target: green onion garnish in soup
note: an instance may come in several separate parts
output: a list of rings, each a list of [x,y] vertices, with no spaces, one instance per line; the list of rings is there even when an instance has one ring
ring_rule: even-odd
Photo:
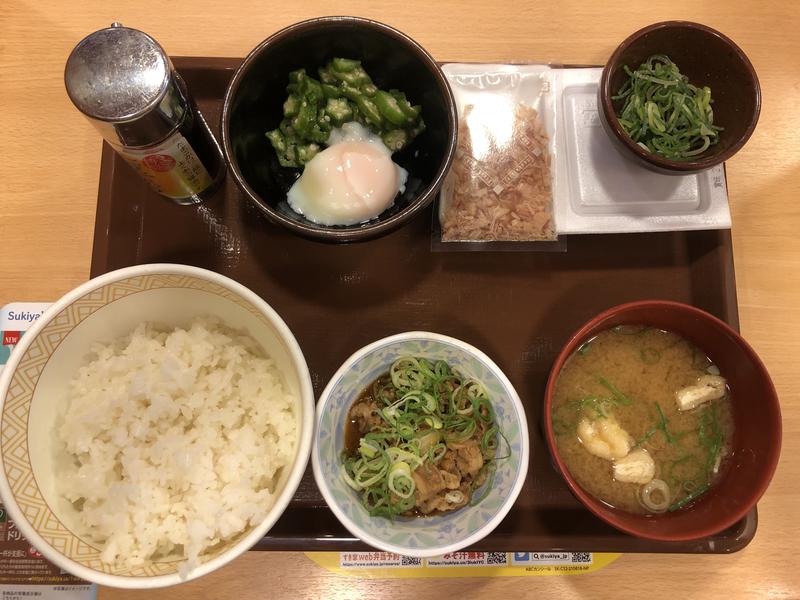
[[[726,382],[715,365],[694,345],[673,333],[654,328],[625,326],[602,332],[584,346],[591,344],[591,352],[577,350],[567,361],[556,382],[551,415],[558,451],[571,475],[584,490],[611,506],[630,512],[652,514],[683,509],[696,501],[718,481],[729,456],[733,429],[730,395]]]

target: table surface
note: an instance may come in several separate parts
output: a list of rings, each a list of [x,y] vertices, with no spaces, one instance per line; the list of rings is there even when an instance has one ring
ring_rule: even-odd
[[[550,592],[564,598],[622,596],[646,587],[650,599],[686,594],[702,598],[800,597],[800,577],[793,543],[800,530],[794,483],[800,475],[800,370],[795,366],[800,349],[800,141],[796,119],[800,106],[800,3],[777,0],[706,2],[683,0],[659,3],[634,0],[428,1],[335,3],[336,12],[380,19],[409,34],[441,61],[546,62],[602,65],[618,42],[638,28],[659,20],[682,19],[703,22],[729,35],[746,51],[760,76],[763,98],[761,118],[752,140],[727,165],[741,330],[769,367],[782,402],[784,429],[782,458],[771,487],[759,504],[759,530],[751,545],[731,556],[626,555],[597,573],[581,576],[466,579],[383,580],[348,578],[327,572],[302,554],[250,552],[214,574],[191,583],[150,593],[149,598],[282,597],[346,598],[376,595],[433,598],[442,594],[497,597],[502,594]],[[0,205],[0,305],[12,301],[51,301],[88,278],[97,195],[101,140],[97,134],[70,104],[63,87],[63,66],[70,49],[85,35],[116,20],[149,32],[173,55],[242,57],[268,34],[297,20],[330,13],[334,5],[324,1],[276,2],[195,0],[191,2],[12,0],[0,3],[0,112],[1,116]],[[99,598],[143,597],[145,593],[100,589]]]

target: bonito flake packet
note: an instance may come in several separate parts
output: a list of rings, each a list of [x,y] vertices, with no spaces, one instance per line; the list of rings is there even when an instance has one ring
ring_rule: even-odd
[[[453,165],[444,183],[440,197],[439,214],[442,242],[552,241],[556,239],[556,225],[554,220],[552,167],[554,150],[555,122],[551,70],[548,66],[531,65],[447,64],[443,68],[454,92],[459,114],[458,145]]]

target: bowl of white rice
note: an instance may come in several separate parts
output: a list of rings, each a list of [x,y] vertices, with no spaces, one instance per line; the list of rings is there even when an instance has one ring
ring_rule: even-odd
[[[72,291],[50,307],[20,341],[0,378],[0,495],[9,515],[24,536],[51,562],[81,578],[111,587],[148,588],[177,584],[212,572],[245,551],[265,535],[286,508],[307,466],[313,430],[314,397],[308,368],[299,346],[286,324],[264,300],[237,282],[213,272],[183,265],[155,264],[126,268],[95,278]]]

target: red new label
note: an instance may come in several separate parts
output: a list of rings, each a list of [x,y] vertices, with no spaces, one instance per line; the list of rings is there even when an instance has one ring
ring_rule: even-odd
[[[164,154],[155,154],[144,157],[142,162],[153,171],[162,172],[166,172],[172,169],[176,164],[175,159],[171,156]]]
[[[20,331],[4,331],[3,334],[3,339],[2,344],[8,346],[12,345],[16,345],[19,341],[20,337]]]

